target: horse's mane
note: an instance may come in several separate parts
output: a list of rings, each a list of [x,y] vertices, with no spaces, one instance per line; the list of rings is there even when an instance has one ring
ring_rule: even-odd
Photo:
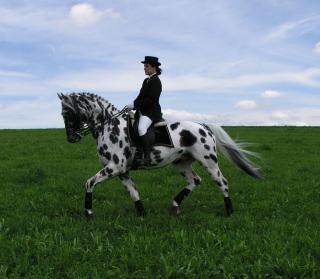
[[[118,109],[112,104],[107,100],[100,96],[96,94],[88,92],[72,92],[72,93],[64,95],[63,102],[65,105],[73,110],[75,110],[74,107],[74,103],[79,101],[82,102],[85,100],[95,102],[99,104],[104,103],[105,103],[108,105],[104,108],[108,109],[110,109],[113,111],[118,111]]]

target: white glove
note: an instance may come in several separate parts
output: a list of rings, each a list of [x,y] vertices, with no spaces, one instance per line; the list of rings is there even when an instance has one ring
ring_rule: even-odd
[[[127,105],[124,107],[128,110],[130,110],[130,111],[134,109],[134,104],[132,103]]]

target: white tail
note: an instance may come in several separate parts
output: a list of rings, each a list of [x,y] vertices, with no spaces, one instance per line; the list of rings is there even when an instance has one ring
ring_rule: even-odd
[[[237,143],[224,131],[222,127],[211,124],[206,124],[210,129],[215,136],[217,141],[217,146],[221,151],[229,160],[233,162],[240,168],[248,174],[256,178],[263,178],[261,173],[260,168],[256,167],[247,157],[246,155],[258,157],[258,155],[254,152],[248,151],[243,148],[248,145],[244,143]]]

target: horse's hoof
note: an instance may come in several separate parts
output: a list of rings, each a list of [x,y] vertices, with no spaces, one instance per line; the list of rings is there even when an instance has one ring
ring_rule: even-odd
[[[233,211],[231,212],[226,212],[226,217],[232,217],[233,213]]]
[[[141,200],[139,200],[135,202],[135,206],[138,217],[142,217],[142,218],[146,216],[146,211]]]
[[[233,213],[234,212],[232,204],[230,197],[224,197],[225,210],[227,217],[230,217]]]
[[[181,211],[179,206],[173,206],[172,205],[171,212],[172,215],[177,217],[181,215]]]
[[[89,209],[86,209],[85,211],[85,215],[87,218],[88,219],[92,219],[93,217],[93,211]]]

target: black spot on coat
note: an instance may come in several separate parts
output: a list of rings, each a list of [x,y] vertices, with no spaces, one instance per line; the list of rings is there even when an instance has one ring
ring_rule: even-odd
[[[106,170],[106,171],[110,176],[113,172],[113,169],[107,167]]]
[[[206,134],[204,130],[200,128],[199,131],[199,132],[201,136],[206,137]]]
[[[98,151],[99,155],[103,156],[104,155],[104,151],[103,147],[100,147]]]
[[[118,142],[118,140],[117,136],[115,136],[112,132],[109,137],[112,143],[114,143]]]
[[[183,146],[187,146],[185,147],[191,146],[196,143],[197,139],[198,138],[194,136],[191,132],[186,130],[182,130],[180,133],[181,138],[180,139],[180,145]]]
[[[211,154],[210,153],[210,157],[216,164],[217,162],[217,157],[215,155]]]
[[[118,164],[119,163],[119,159],[117,155],[115,153],[113,156],[113,162],[114,160],[115,164]]]
[[[115,136],[119,136],[120,132],[120,130],[118,126],[117,125],[113,126],[112,131],[112,132]]]
[[[132,154],[129,147],[127,145],[124,150],[124,155],[128,160]]]
[[[111,160],[111,153],[110,152],[106,152],[105,156],[107,160]]]
[[[152,153],[157,156],[158,155],[162,154],[161,153],[161,151],[159,150],[154,149],[154,151]]]
[[[195,185],[199,185],[201,182],[201,180],[197,178],[194,178],[194,183]]]
[[[180,122],[178,122],[171,124],[170,127],[172,131],[176,129],[177,129],[180,124]]]

